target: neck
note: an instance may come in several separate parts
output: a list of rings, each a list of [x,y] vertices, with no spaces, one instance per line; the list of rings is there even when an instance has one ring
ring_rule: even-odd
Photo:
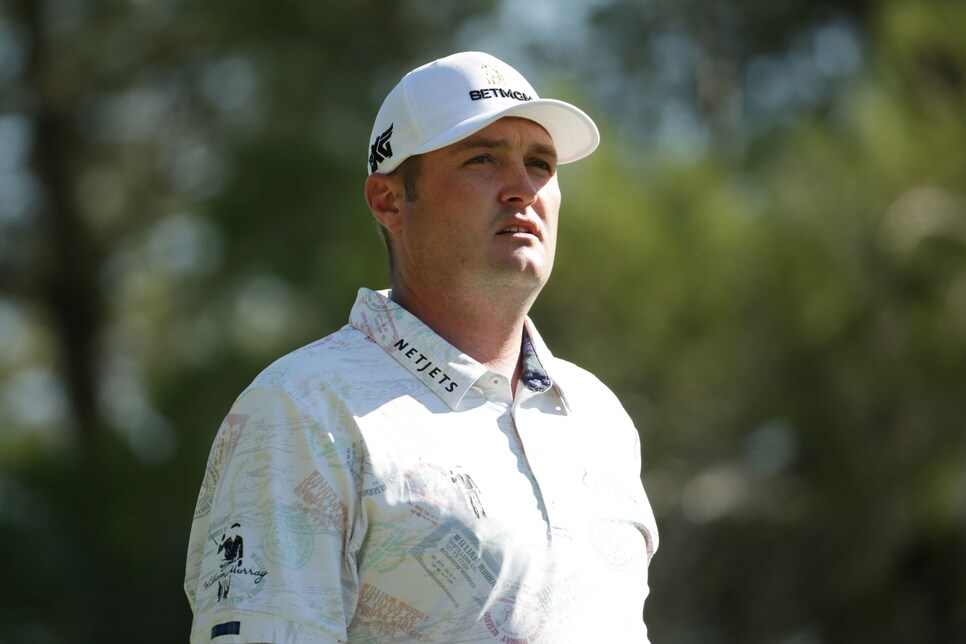
[[[435,293],[428,297],[419,295],[394,281],[392,293],[393,300],[418,318],[440,336],[464,353],[510,381],[511,392],[515,392],[520,373],[521,345],[525,319],[536,294],[523,301],[514,301],[506,296],[492,299],[481,298],[479,293]]]

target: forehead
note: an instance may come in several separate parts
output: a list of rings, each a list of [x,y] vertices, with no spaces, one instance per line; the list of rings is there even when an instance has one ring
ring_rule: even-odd
[[[541,152],[556,155],[556,150],[552,139],[548,132],[537,122],[522,117],[504,117],[468,136],[443,148],[443,150],[459,151],[465,149],[479,146],[488,147],[519,147],[527,149],[536,148]]]

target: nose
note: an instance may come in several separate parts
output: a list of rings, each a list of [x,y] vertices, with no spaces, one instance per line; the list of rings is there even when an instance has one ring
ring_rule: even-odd
[[[526,208],[534,204],[540,189],[540,184],[530,173],[523,162],[511,164],[505,169],[503,185],[500,195],[501,202],[515,207]]]

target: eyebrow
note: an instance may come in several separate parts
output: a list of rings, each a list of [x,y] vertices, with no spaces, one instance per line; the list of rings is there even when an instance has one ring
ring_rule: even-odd
[[[454,149],[457,153],[476,148],[495,149],[503,150],[511,147],[508,139],[500,139],[488,138],[480,136],[472,136],[452,144]],[[558,159],[556,150],[553,146],[540,143],[535,143],[527,150],[530,152],[551,157],[554,160]]]

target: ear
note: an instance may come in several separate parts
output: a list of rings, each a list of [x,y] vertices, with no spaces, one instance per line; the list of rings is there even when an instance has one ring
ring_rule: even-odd
[[[398,233],[402,224],[402,206],[404,202],[404,184],[401,177],[379,173],[372,173],[367,179],[365,186],[365,195],[367,203],[374,216],[381,225],[392,233]]]

